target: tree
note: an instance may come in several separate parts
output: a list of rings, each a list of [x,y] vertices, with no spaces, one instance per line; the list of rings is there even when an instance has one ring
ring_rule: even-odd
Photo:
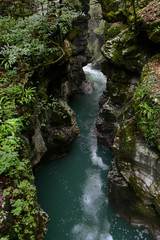
[[[139,31],[137,16],[137,12],[136,8],[138,7],[138,1],[134,0],[122,0],[122,6],[124,6],[125,10],[126,17],[128,21],[129,25],[132,25],[130,26],[134,27],[135,34],[136,32],[138,35]],[[134,19],[134,24],[132,20],[129,19],[132,19],[132,15]]]

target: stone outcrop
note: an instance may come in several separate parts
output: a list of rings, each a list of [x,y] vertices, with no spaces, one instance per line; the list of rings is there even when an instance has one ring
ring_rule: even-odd
[[[118,68],[114,66],[110,63],[108,61],[104,63],[103,62],[102,69],[107,76],[107,86],[101,98],[99,103],[101,106],[100,113],[99,111],[99,116],[96,123],[97,133],[98,140],[102,143],[101,144],[108,148],[111,148],[113,144],[115,135],[117,131],[119,128],[118,119],[121,112],[124,104],[128,102],[131,98],[136,88],[139,78],[138,74],[134,74],[126,70]]]
[[[123,216],[134,225],[140,225],[147,226],[156,239],[160,239],[160,229],[159,225],[160,219],[160,150],[159,140],[160,136],[160,126],[159,121],[160,117],[159,88],[160,77],[159,73],[160,69],[159,55],[155,55],[159,50],[159,37],[160,35],[157,24],[159,20],[158,11],[160,5],[156,1],[152,1],[148,4],[144,4],[141,8],[138,13],[141,18],[139,22],[139,33],[135,34],[131,28],[130,22],[126,23],[126,16],[122,10],[114,9],[120,1],[111,1],[105,6],[105,1],[101,1],[104,17],[109,22],[115,23],[106,23],[106,41],[101,51],[106,59],[101,68],[108,78],[107,86],[100,100],[101,109],[96,124],[98,140],[107,148],[111,148],[115,155],[108,178],[109,199],[115,208],[117,213]]]
[[[43,90],[43,95],[49,96],[50,95],[55,96],[56,101],[52,103],[56,105],[49,107],[50,103],[45,103],[39,113],[35,113],[32,117],[32,122],[30,126],[28,135],[30,140],[32,150],[31,157],[33,167],[42,161],[58,159],[62,157],[68,153],[74,141],[79,135],[79,130],[76,122],[76,118],[75,114],[68,104],[68,100],[70,96],[77,93],[86,94],[91,94],[93,90],[93,85],[85,76],[82,67],[87,64],[89,57],[87,49],[88,40],[88,32],[87,27],[89,16],[83,14],[73,23],[73,27],[68,35],[68,39],[64,39],[64,49],[67,55],[61,61],[54,65],[48,66],[45,72],[37,73],[41,83],[40,89],[41,87]],[[86,2],[82,10],[86,13],[88,10],[88,6]]]
[[[110,61],[120,67],[123,68],[136,72],[140,72],[145,63],[147,63],[147,62],[151,56],[149,47],[142,41],[141,43],[134,33],[130,31],[128,27],[126,25],[119,23],[117,23],[113,25],[109,31],[109,32],[112,31],[116,33],[117,34],[111,36],[111,38],[106,41],[102,48],[102,52],[104,56],[105,57]]]
[[[61,117],[59,113],[60,112],[54,112],[50,110],[46,110],[42,113],[40,117],[42,124],[41,124],[39,119],[38,117],[34,117],[32,121],[32,127],[34,127],[32,139],[32,156],[31,154],[32,161],[32,165],[34,166],[38,164],[42,159],[43,155],[45,160],[54,160],[62,157],[68,153],[72,145],[74,140],[79,136],[79,130],[77,125],[75,113],[73,111],[68,105],[67,103],[61,100],[62,111],[65,113],[61,112]]]
[[[105,43],[104,30],[105,21],[101,18],[102,14],[101,5],[97,3],[95,4],[94,0],[90,0],[90,9],[89,13],[90,17],[88,25],[89,35],[88,46],[89,52],[90,50],[92,66],[95,68],[100,68],[100,65],[102,61],[103,57],[101,53],[101,48],[104,43]]]

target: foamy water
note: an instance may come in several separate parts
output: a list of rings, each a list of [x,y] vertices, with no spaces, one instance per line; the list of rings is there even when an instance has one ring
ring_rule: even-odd
[[[138,228],[133,227],[123,219],[116,215],[112,207],[108,201],[107,188],[107,176],[112,156],[108,151],[104,149],[98,144],[96,139],[92,135],[92,131],[97,118],[99,109],[98,102],[106,84],[106,77],[98,70],[91,69],[91,63],[84,68],[88,78],[94,82],[95,91],[90,95],[84,96],[76,95],[71,105],[77,116],[77,121],[80,129],[81,135],[75,142],[71,151],[68,156],[60,160],[48,163],[36,173],[36,183],[38,190],[38,196],[41,206],[49,215],[51,219],[48,226],[48,231],[45,240],[153,240],[153,239],[146,229]]]

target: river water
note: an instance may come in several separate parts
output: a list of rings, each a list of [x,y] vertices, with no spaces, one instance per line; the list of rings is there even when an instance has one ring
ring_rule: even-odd
[[[112,157],[111,153],[104,149],[98,144],[96,139],[92,135],[92,130],[98,114],[99,109],[98,105],[98,101],[106,84],[106,78],[100,71],[91,69],[91,65],[89,64],[84,69],[87,75],[94,83],[95,91],[90,95],[83,96],[79,95],[75,96],[70,105],[76,113],[81,136],[75,142],[69,155],[66,157],[60,160],[48,163],[38,170],[35,175],[36,179],[36,184],[38,191],[38,199],[41,206],[50,216],[50,222],[48,226],[48,231],[45,240],[153,240],[153,238],[146,229],[132,227],[130,224],[120,217],[116,216],[108,200],[107,191],[107,175]]]

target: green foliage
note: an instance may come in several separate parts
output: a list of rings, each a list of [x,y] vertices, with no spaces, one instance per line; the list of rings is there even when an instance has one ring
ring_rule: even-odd
[[[35,68],[46,64],[50,61],[54,61],[59,58],[62,54],[61,50],[58,46],[69,32],[72,27],[72,24],[75,19],[79,17],[80,13],[69,9],[68,7],[64,6],[60,8],[54,8],[55,14],[54,18],[49,19],[51,14],[43,16],[39,15],[35,15],[30,18],[20,19],[16,20],[12,17],[0,17],[0,32],[1,30],[0,42],[2,45],[0,53],[1,65],[4,65],[6,70],[10,69],[18,65],[21,60]],[[55,33],[56,35],[56,39],[59,39],[58,44],[53,41]],[[52,13],[52,8],[50,10]]]
[[[79,0],[75,0],[69,1],[71,0],[63,0],[63,3],[72,8],[73,9],[77,10],[81,10],[82,6],[81,2]]]
[[[139,1],[135,0],[121,0],[121,7],[122,11],[126,18],[127,23],[130,27],[130,29],[134,31],[137,34],[139,34],[139,23],[141,20],[141,18],[138,12],[141,8],[143,8],[148,5],[148,3],[152,1],[153,0],[143,0]]]
[[[138,19],[139,21],[138,17],[137,12],[139,9],[139,2],[135,0],[122,0],[122,9],[124,10],[122,10],[127,20],[127,23],[134,32],[137,33],[139,32],[138,25]]]
[[[49,24],[44,16],[35,15],[32,18],[20,19],[17,21],[10,17],[0,18],[0,28],[3,34],[0,37],[0,41],[3,42],[3,46],[0,51],[1,57],[1,65],[4,65],[6,70],[10,69],[14,66],[17,66],[19,60],[24,61],[33,67],[37,67],[47,62],[52,59],[56,59],[60,55],[60,50],[51,42],[52,32]]]
[[[160,33],[160,26],[156,26],[158,27],[155,27],[153,31],[156,33]]]
[[[29,239],[34,239],[34,232],[36,221],[36,216],[37,212],[34,212],[36,204],[36,190],[32,182],[30,171],[30,161],[28,157],[26,158],[24,154],[20,151],[25,148],[21,137],[21,133],[24,129],[26,125],[26,120],[29,116],[28,112],[32,104],[35,100],[35,95],[36,91],[35,87],[27,86],[22,83],[15,84],[11,79],[7,79],[8,75],[3,73],[1,79],[1,83],[3,83],[0,93],[0,123],[1,121],[0,130],[0,175],[4,175],[10,179],[10,181],[6,186],[11,184],[14,187],[6,188],[6,195],[10,199],[11,211],[14,217],[14,223],[12,227],[17,235],[17,239],[24,239],[24,231],[28,230],[27,236],[29,236]],[[4,239],[8,239],[6,236]]]
[[[121,0],[117,1],[111,0],[106,1],[104,0],[99,0],[99,1],[102,5],[102,9],[104,18],[109,22],[111,23],[116,22],[121,22],[121,21],[129,26],[132,31],[137,34],[139,34],[139,26],[140,16],[138,15],[138,11],[142,8],[146,6],[148,4],[149,0],[143,0],[139,1],[133,0]]]
[[[57,4],[55,9],[47,8],[53,11],[53,15],[49,12],[44,16],[36,14],[31,17],[19,18],[20,16],[25,17],[18,10],[9,16],[0,17],[0,29],[1,33],[0,38],[0,175],[4,176],[8,179],[5,188],[5,196],[8,200],[10,204],[12,224],[10,228],[1,239],[10,239],[10,233],[14,234],[13,239],[17,239],[22,240],[26,239],[35,240],[36,233],[38,230],[38,210],[36,196],[36,190],[34,186],[34,180],[32,176],[29,155],[29,146],[22,133],[26,129],[30,117],[35,110],[40,115],[40,111],[50,109],[62,120],[67,117],[67,111],[62,101],[52,97],[48,97],[43,98],[39,92],[37,83],[32,81],[40,68],[42,69],[61,60],[65,55],[63,48],[63,40],[69,32],[72,27],[73,21],[78,18],[81,13],[73,10],[71,6],[59,5]],[[74,2],[78,5],[73,9],[80,8],[79,1]]]
[[[24,239],[24,233],[27,238],[28,235],[31,239],[35,239],[34,237],[34,233],[35,229],[37,226],[35,220],[36,217],[38,213],[38,211],[35,204],[35,195],[36,189],[34,185],[28,180],[25,179],[18,183],[16,187],[14,188],[9,187],[5,190],[4,195],[5,196],[9,196],[12,209],[11,212],[13,215],[15,220],[14,223],[14,229],[18,236],[18,239]]]
[[[30,70],[25,75],[25,71],[24,67],[29,66],[23,63],[21,58],[16,57],[8,67],[5,63],[11,63],[8,61],[2,62],[2,67],[4,63],[7,71],[1,67],[0,72],[0,143],[0,175],[7,177],[11,180],[5,185],[12,185],[12,191],[18,189],[20,194],[14,200],[12,193],[7,197],[10,199],[11,211],[14,217],[14,223],[10,231],[14,231],[18,239],[24,239],[24,232],[26,228],[29,231],[26,236],[30,239],[34,239],[33,234],[37,220],[36,219],[36,215],[32,211],[33,205],[31,201],[25,200],[24,189],[22,183],[26,181],[25,189],[33,188],[31,192],[28,191],[26,199],[34,193],[34,206],[36,206],[36,191],[33,184],[30,172],[30,161],[28,157],[26,158],[24,153],[22,155],[22,148],[24,152],[24,143],[21,137],[21,133],[26,127],[28,117],[30,116],[32,105],[35,100],[36,92],[36,88],[29,84]],[[0,35],[3,40],[4,48],[8,40],[8,49],[11,48],[12,44],[18,44],[22,36],[18,36],[18,29],[12,32],[12,28],[7,30],[8,23],[2,24],[3,20],[1,23],[1,28],[4,32],[4,35]],[[28,212],[24,212],[24,206],[28,205]],[[8,55],[8,59],[11,59],[12,50]],[[9,36],[9,32],[11,29],[11,39]],[[6,235],[3,239],[9,239]],[[9,23],[14,24],[14,20]],[[18,66],[12,66],[13,63]],[[15,32],[17,36],[14,36]],[[22,191],[19,190],[21,187]]]
[[[54,115],[57,115],[60,120],[60,118],[64,119],[67,118],[67,113],[65,112],[65,108],[68,107],[64,105],[63,101],[60,101],[62,100],[56,98],[51,95],[48,99],[39,100],[35,107],[35,111],[37,115],[37,116],[44,110],[46,111],[50,109],[56,114]],[[45,122],[44,123],[43,121],[42,126],[45,126]]]
[[[51,107],[53,111],[53,112],[57,113],[59,117],[63,119],[67,118],[66,112],[64,112],[64,110],[66,107],[64,104],[64,102],[55,98],[52,98],[51,103]]]
[[[153,146],[157,146],[160,151],[160,102],[159,85],[158,75],[154,72],[150,66],[149,64],[144,70],[141,78],[141,82],[138,86],[136,91],[134,95],[134,105],[135,111],[139,121],[138,125],[140,129],[143,133],[146,140],[149,145]]]
[[[13,0],[15,1],[10,0],[6,1],[7,0],[2,0],[0,5],[0,9],[1,15],[5,16],[7,15],[12,16],[16,18],[28,16],[32,15],[38,11],[38,6],[39,8],[42,4],[46,4],[47,2],[47,0]]]
[[[75,4],[73,0],[71,4],[70,1],[64,1],[64,4],[57,4],[56,7],[51,5],[49,15],[53,16],[52,15],[54,11],[54,17],[52,17],[52,30],[54,27],[57,28],[60,32],[60,34],[63,39],[67,34],[68,34],[72,27],[73,21],[77,19],[82,14],[80,11],[76,11],[78,10],[80,10],[80,5],[77,10],[75,10],[75,7],[71,7],[72,4],[72,6]],[[78,4],[79,1],[76,0],[75,2]]]
[[[126,25],[121,23],[121,22],[116,23],[118,22],[112,24],[108,23],[105,23],[105,27],[104,30],[107,37],[107,40],[111,39],[115,37],[120,33],[126,29],[127,29],[127,26]]]

